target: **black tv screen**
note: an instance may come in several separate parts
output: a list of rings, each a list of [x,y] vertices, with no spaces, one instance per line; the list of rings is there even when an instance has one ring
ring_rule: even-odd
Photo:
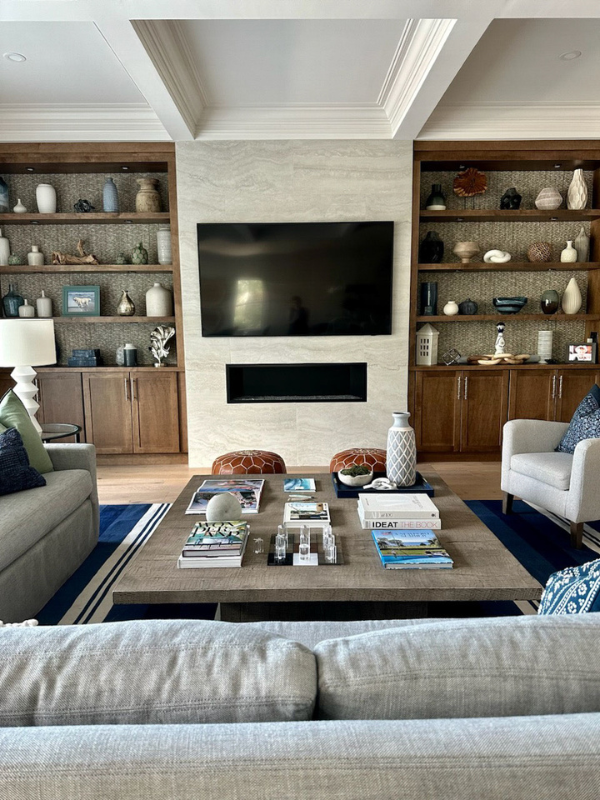
[[[203,336],[269,336],[378,335],[391,333],[393,250],[393,222],[331,223],[210,223],[197,225]]]

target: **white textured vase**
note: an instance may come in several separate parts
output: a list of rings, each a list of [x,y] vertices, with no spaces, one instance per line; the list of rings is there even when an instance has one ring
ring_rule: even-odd
[[[0,228],[0,266],[7,266],[10,253],[10,246],[8,238],[7,238],[2,235],[2,231]]]
[[[242,520],[242,508],[238,499],[231,492],[224,492],[216,495],[208,501],[206,511],[206,522],[210,523],[214,522],[237,521]]]
[[[165,317],[172,316],[173,312],[173,302],[172,293],[158,282],[155,282],[151,288],[146,293],[146,316],[151,317]]]
[[[167,225],[160,225],[157,234],[157,243],[158,263],[162,265],[169,265],[172,263],[171,234],[170,225],[166,224]]]
[[[540,210],[556,210],[562,205],[563,199],[559,191],[553,187],[546,187],[541,190],[535,200],[535,206]]]
[[[57,207],[57,200],[56,191],[52,185],[48,184],[39,184],[36,189],[36,200],[39,213],[56,213]]]
[[[569,240],[566,247],[561,251],[560,261],[563,263],[573,263],[577,261],[577,252],[573,245],[573,241]]]
[[[584,179],[582,169],[576,169],[568,189],[567,198],[567,208],[574,210],[581,210],[586,207],[588,196],[587,186]]]
[[[578,313],[582,305],[582,295],[576,280],[573,276],[568,284],[562,297],[562,309],[564,313],[570,315]]]
[[[585,231],[585,228],[582,226],[578,235],[574,241],[574,245],[577,251],[577,261],[582,263],[589,261],[590,240]]]
[[[413,486],[416,480],[416,465],[417,457],[415,433],[408,421],[410,414],[406,412],[393,412],[394,423],[388,431],[386,469],[388,479],[400,486]]]

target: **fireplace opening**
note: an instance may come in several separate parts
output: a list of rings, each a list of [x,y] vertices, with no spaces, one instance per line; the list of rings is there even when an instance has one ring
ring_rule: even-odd
[[[297,364],[226,364],[227,390],[227,403],[307,402],[365,402],[367,398],[367,364],[363,362],[345,362],[341,363]]]

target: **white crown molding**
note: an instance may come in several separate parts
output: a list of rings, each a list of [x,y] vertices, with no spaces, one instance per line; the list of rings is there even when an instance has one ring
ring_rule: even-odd
[[[0,142],[52,141],[168,141],[170,137],[153,110],[146,103],[112,105],[108,104],[79,105],[37,104],[0,104]]]
[[[217,107],[205,108],[195,138],[202,140],[271,139],[391,139],[390,125],[384,110],[376,106],[294,106],[221,108]]]
[[[417,137],[421,140],[442,140],[463,139],[468,140],[509,139],[582,139],[597,138],[600,130],[600,102],[575,103],[523,102],[508,103],[496,102],[441,104],[433,113]]]
[[[428,74],[439,55],[455,24],[456,19],[408,19],[378,98],[378,104],[384,108],[391,125],[392,137],[396,134],[419,92]]]

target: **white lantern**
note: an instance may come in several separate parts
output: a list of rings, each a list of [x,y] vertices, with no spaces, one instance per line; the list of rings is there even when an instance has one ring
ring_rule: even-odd
[[[431,325],[428,323],[416,332],[416,364],[419,366],[432,366],[437,364],[438,356],[438,342],[439,332]]]

